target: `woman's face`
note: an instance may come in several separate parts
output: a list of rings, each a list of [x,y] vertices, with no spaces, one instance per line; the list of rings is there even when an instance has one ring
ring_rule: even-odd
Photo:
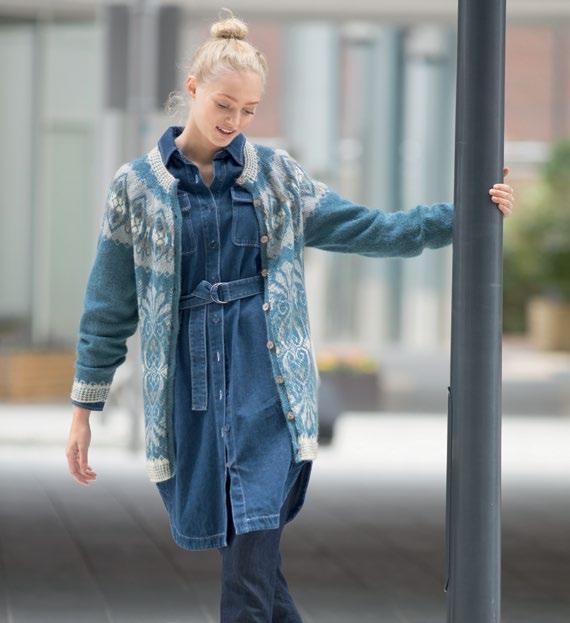
[[[192,75],[188,77],[188,88],[193,99],[191,115],[194,123],[205,138],[218,148],[228,145],[238,133],[244,130],[252,121],[262,94],[262,82],[260,77],[257,73],[249,71],[227,71],[217,79],[211,81],[206,84],[198,84]]]

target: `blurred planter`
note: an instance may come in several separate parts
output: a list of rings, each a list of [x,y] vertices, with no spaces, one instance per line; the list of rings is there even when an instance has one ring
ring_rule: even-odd
[[[66,399],[70,395],[75,363],[75,352],[71,350],[43,350],[39,349],[19,350],[0,350],[0,400],[8,402],[40,402]]]
[[[526,308],[528,333],[531,342],[536,348],[544,350],[555,350],[570,351],[570,302],[542,296],[534,296],[529,299]]]
[[[378,410],[380,405],[379,363],[364,350],[357,345],[331,345],[326,349],[319,351],[317,359],[321,381],[321,390],[324,395],[335,396],[335,412],[340,413],[347,410],[359,411]],[[333,405],[328,405],[330,411]]]
[[[320,371],[322,391],[327,391],[327,386],[334,386],[342,404],[339,405],[339,411],[371,411],[378,410],[380,405],[380,385],[377,372],[364,372],[356,373],[352,371],[340,370]]]

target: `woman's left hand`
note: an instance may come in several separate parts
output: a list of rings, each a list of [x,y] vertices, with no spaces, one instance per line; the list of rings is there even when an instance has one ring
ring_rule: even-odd
[[[511,186],[503,183],[497,183],[489,190],[492,200],[498,204],[497,207],[502,211],[505,216],[509,216],[513,212],[514,198],[514,191]],[[509,171],[509,167],[503,167],[504,177],[508,175]]]

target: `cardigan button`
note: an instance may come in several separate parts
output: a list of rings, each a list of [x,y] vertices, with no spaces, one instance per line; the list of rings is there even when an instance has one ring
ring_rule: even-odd
[[[255,198],[253,201],[254,205],[257,207],[259,207],[261,204],[262,203],[260,198]]]
[[[261,275],[264,277],[267,277],[268,273],[268,270],[265,268],[264,267],[261,271]]]
[[[263,243],[265,243],[269,240],[269,236],[265,234],[260,237],[260,241]]]
[[[296,419],[294,414],[293,411],[289,411],[287,414],[287,419],[292,420]]]
[[[268,340],[266,344],[266,345],[268,349],[272,349],[274,346],[274,342],[270,340]]]
[[[284,383],[284,379],[282,375],[277,375],[275,379],[278,384],[282,384]]]
[[[266,311],[270,308],[270,304],[268,302],[264,302],[262,306],[262,308],[265,312]]]

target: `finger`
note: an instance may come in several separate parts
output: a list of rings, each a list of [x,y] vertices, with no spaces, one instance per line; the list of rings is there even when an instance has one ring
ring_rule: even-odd
[[[506,215],[510,214],[512,210],[507,206],[503,204],[497,204],[496,206],[502,213]]]
[[[507,184],[498,183],[493,186],[494,189],[506,191],[512,193],[513,191],[512,187],[511,186]]]
[[[95,472],[88,467],[88,468],[81,470],[80,471],[83,477],[89,480],[93,480],[97,477],[96,476]]]
[[[508,198],[513,194],[505,190],[500,190],[495,188],[490,190],[490,194],[494,197],[504,197]]]
[[[497,205],[501,210],[508,210],[510,213],[512,210],[512,206],[510,203],[506,202],[502,202]]]
[[[77,482],[81,484],[88,485],[88,481],[86,477],[78,470],[80,469],[76,469],[76,470],[72,472],[72,474],[74,478]]]
[[[79,450],[76,444],[68,450],[67,455],[69,470],[72,476],[81,484],[88,484],[87,480],[84,475],[80,471],[78,458],[79,456]]]
[[[509,167],[504,167],[503,170],[503,175],[506,176],[508,175],[510,170]]]
[[[514,207],[513,206],[513,202],[511,198],[509,197],[505,198],[497,198],[500,204],[505,205],[510,208]]]
[[[88,484],[84,475],[80,472],[79,465],[73,453],[68,455],[69,472],[73,476],[75,480],[81,484]]]
[[[497,197],[493,196],[492,201],[501,205],[504,205],[512,209],[513,205],[513,203],[510,199],[506,198]]]
[[[505,205],[512,209],[514,201],[513,197],[507,193],[501,196],[495,193],[491,195],[491,200],[495,203]]]
[[[88,448],[83,445],[79,445],[79,465],[81,472],[85,474],[88,467]]]

